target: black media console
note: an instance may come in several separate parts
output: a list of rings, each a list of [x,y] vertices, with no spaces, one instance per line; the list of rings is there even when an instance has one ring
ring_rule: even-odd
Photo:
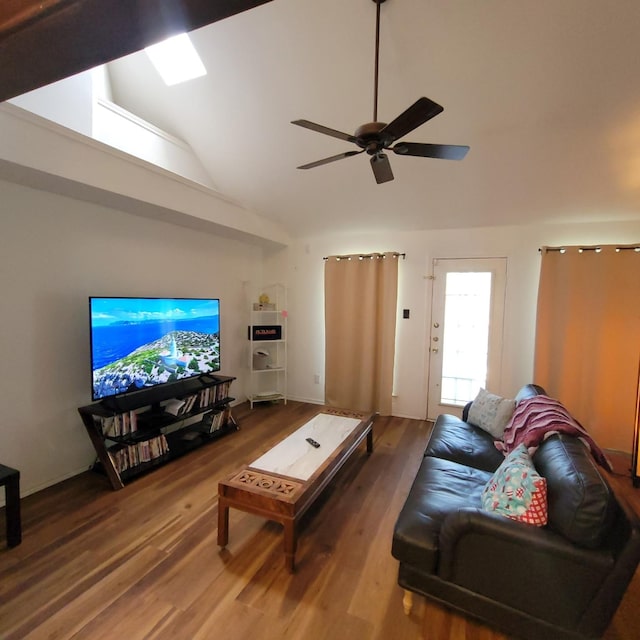
[[[238,429],[238,425],[232,415],[230,403],[235,399],[229,396],[230,386],[235,378],[205,374],[196,378],[191,378],[121,396],[111,397],[78,409],[80,415],[97,454],[97,459],[94,468],[105,473],[114,489],[121,489],[128,481],[200,446]]]

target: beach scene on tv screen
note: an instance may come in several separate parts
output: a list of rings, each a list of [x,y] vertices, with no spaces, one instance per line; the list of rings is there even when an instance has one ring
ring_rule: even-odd
[[[220,370],[219,300],[173,299],[91,298],[91,326],[93,398],[97,399],[206,373]]]

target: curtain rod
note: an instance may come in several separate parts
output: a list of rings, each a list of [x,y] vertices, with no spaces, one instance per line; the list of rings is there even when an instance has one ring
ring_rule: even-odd
[[[640,253],[640,245],[626,245],[622,246],[615,246],[615,252],[630,251],[634,251]],[[566,253],[567,247],[561,246],[563,247],[541,247],[537,250],[541,253],[544,252],[555,252]],[[582,247],[578,246],[578,252],[582,253],[592,251],[598,253],[602,252],[602,246],[586,246]],[[572,249],[576,247],[568,247]]]
[[[357,258],[361,260],[366,258],[371,259],[375,257],[380,258],[380,257],[384,258],[386,254],[382,253],[373,253],[371,254],[356,254],[346,255],[326,256],[322,258],[324,262],[325,261],[331,258],[335,258],[338,260],[348,260],[352,258]],[[402,257],[403,260],[406,259],[406,253],[390,252],[394,258]]]

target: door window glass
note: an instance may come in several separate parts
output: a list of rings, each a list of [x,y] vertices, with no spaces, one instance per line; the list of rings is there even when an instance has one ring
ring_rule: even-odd
[[[491,302],[491,272],[448,272],[446,276],[444,330],[442,338],[442,366],[441,403],[462,406],[475,398],[480,388],[486,386]]]

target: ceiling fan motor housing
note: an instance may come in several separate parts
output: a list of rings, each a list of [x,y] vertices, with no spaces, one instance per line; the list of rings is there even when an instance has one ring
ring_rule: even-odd
[[[387,147],[393,142],[393,138],[380,134],[388,124],[381,122],[371,122],[362,125],[356,129],[354,136],[356,144],[361,148],[364,149],[371,155],[375,154]]]

